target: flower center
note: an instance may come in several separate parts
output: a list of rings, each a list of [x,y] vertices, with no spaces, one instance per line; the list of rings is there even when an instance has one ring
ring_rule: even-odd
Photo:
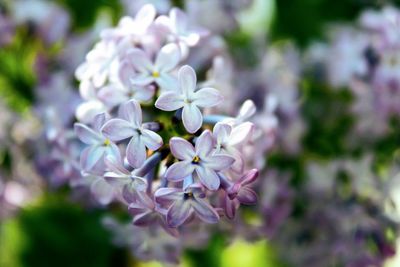
[[[193,193],[191,192],[187,192],[188,193],[184,193],[183,197],[185,201],[186,200],[193,198]]]
[[[160,77],[160,73],[157,71],[153,71],[152,74],[153,77],[156,78]]]
[[[103,144],[104,146],[108,146],[112,143],[111,142],[109,139],[105,139],[104,143]]]
[[[192,159],[192,163],[194,164],[198,164],[200,162],[200,158],[197,156],[196,156]]]

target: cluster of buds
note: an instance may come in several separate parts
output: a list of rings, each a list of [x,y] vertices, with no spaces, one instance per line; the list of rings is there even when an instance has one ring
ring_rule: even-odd
[[[243,157],[243,151],[249,144],[255,127],[251,122],[243,121],[241,117],[231,117],[227,114],[209,114],[217,110],[223,99],[222,95],[216,88],[197,86],[197,76],[195,70],[185,63],[191,47],[198,46],[208,34],[206,30],[190,25],[186,14],[174,7],[167,15],[157,16],[155,8],[151,5],[144,5],[134,18],[123,17],[116,28],[103,30],[100,40],[88,54],[85,62],[78,67],[76,76],[80,82],[80,93],[85,101],[77,108],[76,115],[79,121],[74,127],[77,137],[88,146],[82,151],[80,163],[83,176],[89,178],[91,191],[103,205],[116,199],[127,205],[135,226],[160,226],[173,235],[178,233],[175,228],[194,221],[201,221],[212,224],[219,222],[221,215],[233,219],[240,204],[250,205],[256,203],[257,196],[250,186],[257,178],[259,171],[248,167]]]

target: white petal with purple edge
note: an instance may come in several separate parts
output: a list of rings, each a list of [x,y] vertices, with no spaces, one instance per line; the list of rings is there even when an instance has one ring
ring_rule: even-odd
[[[161,90],[166,91],[171,91],[178,92],[178,83],[177,78],[167,73],[161,73],[159,78],[157,78],[155,79]]]
[[[208,189],[213,191],[218,189],[220,185],[220,179],[214,170],[211,169],[200,165],[201,166],[196,166],[195,170],[202,184]]]
[[[190,202],[189,201],[185,201],[182,199],[183,200],[179,200],[175,201],[173,205],[168,209],[167,218],[167,222],[169,226],[174,228],[179,226],[183,224],[189,217],[192,213],[193,211],[191,208]]]
[[[80,123],[75,123],[74,125],[74,129],[77,136],[80,140],[86,144],[91,145],[98,144],[102,142],[104,138],[98,133],[97,133],[85,125]]]
[[[209,130],[205,130],[196,141],[196,147],[195,145],[196,154],[201,158],[205,158],[212,150],[214,146],[214,140],[213,140],[211,132]]]
[[[213,223],[217,223],[219,220],[219,216],[218,214],[213,207],[203,200],[201,199],[196,199],[191,202],[193,208],[196,213],[196,214],[202,221],[213,224]]]
[[[187,97],[191,95],[194,91],[196,87],[196,74],[192,67],[185,65],[179,69],[178,76],[181,92]]]
[[[245,141],[249,138],[254,128],[254,124],[250,122],[245,122],[233,128],[232,131],[229,142],[229,144],[233,146],[235,145],[239,145]]]
[[[184,102],[181,96],[174,92],[164,92],[166,93],[162,93],[155,103],[155,106],[159,109],[166,111],[171,111],[176,110],[184,106]]]
[[[223,98],[219,91],[213,88],[202,88],[194,93],[193,96],[193,103],[198,106],[203,107],[212,107],[217,105],[222,102]]]
[[[137,135],[137,130],[133,127],[131,123],[125,120],[116,118],[118,119],[112,119],[110,120],[103,126],[102,131],[103,135],[113,141],[119,141],[128,138],[132,136]]]
[[[156,133],[152,131],[146,129],[142,129],[141,131],[142,135],[140,137],[141,141],[143,142],[145,146],[152,150],[156,150],[162,146],[163,142],[162,138]]]
[[[118,115],[123,119],[132,123],[136,128],[140,128],[140,127],[142,123],[142,111],[139,103],[135,100],[130,100],[120,106],[119,113]]]
[[[100,146],[92,146],[84,149],[81,155],[80,162],[81,166],[85,171],[89,171],[90,170],[95,166],[98,161],[102,159],[103,155],[105,154],[105,150],[104,147]]]
[[[198,130],[199,130],[202,125],[203,119],[202,115],[199,109],[196,105],[192,104],[187,104],[183,107],[182,118],[185,129],[190,133],[194,133]]]
[[[133,137],[130,141],[128,145],[126,150],[126,154],[128,162],[132,167],[137,168],[141,167],[145,161],[146,159],[146,150],[145,146],[138,137]]]
[[[181,161],[176,163],[175,163],[168,168],[165,174],[165,177],[170,181],[177,182],[182,180],[186,177],[193,173],[194,169],[194,167],[191,161]]]
[[[139,49],[131,49],[133,50],[129,51],[129,56],[134,59],[131,63],[137,70],[143,73],[145,73],[152,69],[153,67],[153,65],[148,56],[145,52]]]
[[[170,43],[161,48],[161,49],[157,56],[155,63],[155,67],[161,72],[168,72],[175,68],[178,64],[180,60],[180,54],[179,49],[177,45],[173,43]]]
[[[214,155],[212,156],[207,158],[205,163],[202,164],[206,165],[208,169],[209,168],[217,171],[221,171],[226,169],[230,167],[234,163],[235,159],[233,157],[226,155]]]
[[[191,143],[186,140],[182,138],[176,137],[172,137],[174,138],[171,138],[169,143],[170,145],[171,152],[177,159],[184,160],[189,160],[189,161],[193,159],[195,155],[195,151]]]

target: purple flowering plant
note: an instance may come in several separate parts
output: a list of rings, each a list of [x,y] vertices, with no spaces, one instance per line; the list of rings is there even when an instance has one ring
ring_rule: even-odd
[[[173,235],[179,234],[176,229],[186,224],[202,222],[209,224],[219,223],[222,216],[232,220],[240,204],[251,205],[256,204],[257,197],[250,184],[258,177],[258,171],[245,164],[243,151],[250,143],[254,127],[253,123],[231,117],[227,114],[214,114],[224,102],[223,94],[211,86],[202,86],[197,80],[196,70],[186,63],[192,47],[199,46],[208,33],[205,29],[190,25],[185,13],[174,7],[168,16],[162,15],[157,17],[155,8],[151,5],[144,5],[134,18],[123,17],[117,27],[103,30],[100,40],[87,55],[86,61],[77,68],[76,76],[80,83],[80,91],[84,100],[77,109],[77,117],[80,122],[75,123],[75,132],[80,140],[87,145],[80,155],[80,168],[84,177],[91,177],[107,185],[91,187],[95,195],[109,195],[108,201],[101,202],[119,201],[125,204],[131,215],[133,224],[139,227],[160,227]],[[217,119],[204,119],[212,117]]]

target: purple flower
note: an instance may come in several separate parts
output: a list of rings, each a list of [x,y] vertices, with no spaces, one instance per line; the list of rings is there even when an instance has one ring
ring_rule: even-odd
[[[107,40],[116,40],[118,41],[126,37],[132,38],[132,41],[137,42],[144,36],[146,35],[149,29],[153,24],[157,12],[155,8],[152,4],[146,4],[141,7],[138,11],[134,18],[128,16],[124,16],[118,23],[118,27],[110,29],[106,29],[101,32],[101,37]]]
[[[128,208],[130,213],[133,217],[132,223],[137,226],[141,226],[158,225],[162,227],[165,231],[173,236],[178,237],[179,233],[177,229],[168,227],[165,220],[167,212],[167,210],[162,208],[156,203],[154,201],[151,197],[146,194],[140,194],[141,197],[130,203]]]
[[[257,169],[252,169],[244,174],[241,178],[234,182],[230,181],[225,176],[221,176],[222,183],[222,187],[225,189],[223,201],[223,205],[226,215],[229,219],[233,219],[235,217],[236,211],[239,208],[240,204],[249,205],[255,205],[258,199],[257,195],[254,191],[249,185],[254,182],[257,178],[259,173]]]
[[[100,130],[106,120],[105,114],[103,113],[95,116],[93,123],[93,129],[92,129],[85,125],[80,123],[75,123],[74,128],[77,135],[80,140],[84,143],[90,145],[90,146],[84,149],[81,155],[80,163],[84,171],[91,171],[98,162],[103,163],[105,156],[109,155],[113,156],[118,159],[120,158],[120,152],[117,146],[108,139],[102,135],[101,130]]]
[[[176,78],[170,74],[176,67],[180,60],[180,55],[179,48],[174,44],[168,44],[161,48],[161,49],[157,55],[154,64],[150,59],[148,55],[141,49],[133,49],[129,52],[129,56],[133,59],[131,63],[134,67],[139,73],[135,76],[131,78],[131,82],[136,85],[147,85],[153,82],[157,83],[161,89],[174,90],[176,86]]]
[[[122,187],[129,186],[128,190],[132,190],[136,191],[145,192],[147,188],[147,181],[143,178],[135,175],[128,171],[119,160],[113,157],[109,156],[105,158],[105,163],[108,169],[108,170],[104,175],[105,180],[112,185]]]
[[[162,146],[163,142],[161,137],[153,131],[146,129],[142,126],[142,113],[141,108],[137,101],[133,100],[125,103],[120,106],[119,115],[120,118],[112,119],[103,125],[102,131],[104,135],[114,141],[118,141],[131,138],[126,150],[127,159],[130,165],[136,168],[140,168],[146,159],[146,147],[152,150],[156,150]]]
[[[189,24],[189,20],[187,16],[184,12],[177,8],[173,8],[169,13],[169,16],[161,16],[156,19],[155,23],[160,26],[164,28],[169,32],[169,36],[171,40],[176,42],[179,46],[181,50],[183,55],[186,56],[188,52],[187,46],[191,47],[196,45],[202,37],[207,35],[209,33],[205,29],[192,27]]]
[[[247,140],[253,131],[254,125],[249,122],[245,122],[233,127],[228,124],[224,123],[217,123],[213,130],[213,136],[216,143],[215,149],[215,153],[232,155],[236,159],[232,167],[233,170],[238,173],[243,173],[244,161],[242,155],[238,148],[242,144]]]
[[[181,161],[175,163],[167,169],[165,176],[168,180],[175,182],[181,181],[195,171],[201,183],[210,190],[217,190],[220,185],[220,180],[217,174],[217,172],[227,169],[232,165],[235,159],[228,155],[216,154],[213,153],[214,144],[210,130],[205,130],[197,140],[194,148],[192,144],[182,138],[176,137],[171,138],[170,143],[170,148],[173,155]]]
[[[107,111],[107,107],[100,101],[97,94],[96,89],[91,81],[87,80],[82,81],[79,88],[81,97],[86,100],[80,104],[77,108],[75,113],[76,117],[79,121],[84,123],[88,123],[92,122],[94,117],[99,114]]]
[[[182,115],[183,124],[188,132],[193,133],[200,129],[203,119],[199,107],[211,107],[219,104],[222,100],[222,96],[215,88],[203,88],[196,91],[196,73],[190,66],[186,65],[179,69],[178,77],[180,88],[179,92],[165,92],[160,95],[155,104],[156,107],[165,111],[171,111],[183,108]]]
[[[167,213],[167,224],[171,227],[175,228],[183,224],[194,214],[203,221],[209,223],[217,223],[219,220],[219,215],[211,205],[204,200],[205,195],[200,184],[192,184],[184,190],[175,188],[164,188],[158,189],[155,193],[156,202],[163,204],[172,203],[169,207]]]
[[[99,41],[95,46],[86,56],[86,61],[79,66],[76,70],[75,75],[77,79],[81,81],[88,80],[92,82],[95,87],[100,87],[104,85],[108,79],[116,74],[118,70],[118,62],[117,58],[118,52],[115,43],[111,42]]]

